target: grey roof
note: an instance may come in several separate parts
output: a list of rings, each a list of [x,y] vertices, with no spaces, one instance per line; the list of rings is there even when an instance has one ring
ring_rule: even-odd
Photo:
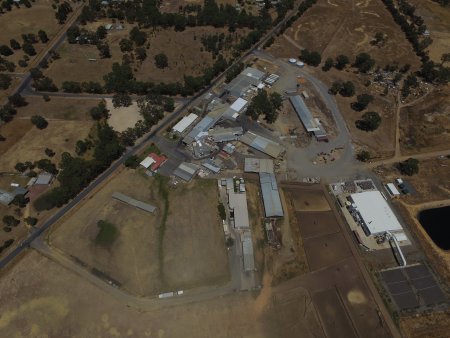
[[[227,89],[233,96],[237,97],[241,96],[244,91],[250,86],[257,86],[261,81],[265,74],[265,73],[256,69],[251,67],[247,67],[235,78],[227,85]]]
[[[304,102],[302,98],[298,95],[294,96],[291,96],[290,99],[291,103],[295,110],[298,116],[303,124],[305,128],[308,132],[318,131],[320,130],[316,123],[315,122],[309,109]]]
[[[182,139],[185,144],[189,144],[195,141],[202,132],[206,132],[216,124],[225,113],[228,109],[229,105],[221,105],[220,107],[212,111],[205,116],[202,120],[198,122],[190,132]]]
[[[281,201],[275,176],[273,173],[260,173],[260,182],[263,200],[265,212],[266,217],[280,217],[284,216]]]
[[[318,126],[319,130],[313,132],[315,137],[319,140],[328,139],[327,134],[325,130],[321,124],[318,124]]]
[[[242,241],[243,262],[244,266],[244,271],[251,271],[255,270],[254,256],[252,240],[251,233],[250,231],[244,231]]]
[[[240,141],[245,144],[274,158],[276,158],[283,153],[284,149],[281,145],[271,140],[259,135],[249,131],[240,137]]]
[[[0,204],[6,205],[6,206],[10,204],[13,200],[14,199],[14,195],[4,190],[1,190],[0,188]]]
[[[192,163],[184,162],[177,167],[173,173],[176,176],[186,181],[190,181],[195,175],[197,171],[200,167],[197,165]]]
[[[12,193],[13,196],[22,195],[28,194],[27,193],[28,191],[29,190],[23,187],[16,187]]]
[[[237,140],[243,133],[243,128],[239,126],[240,127],[226,128],[216,128],[212,130],[210,130],[208,134],[213,138],[214,142],[226,142],[234,140]]]
[[[218,173],[219,173],[221,168],[217,166],[213,163],[209,162],[206,162],[202,164],[204,167],[208,169],[217,174]]]
[[[253,172],[258,173],[262,172],[267,173],[273,173],[274,171],[273,164],[273,160],[269,159],[249,158],[245,158],[244,171],[247,172]]]
[[[41,185],[46,185],[50,184],[51,180],[52,180],[53,176],[49,173],[44,172],[44,173],[39,174],[34,184]]]
[[[156,207],[147,203],[142,202],[138,200],[132,198],[123,194],[118,192],[114,192],[112,196],[113,198],[130,205],[148,212],[153,213],[156,209]]]

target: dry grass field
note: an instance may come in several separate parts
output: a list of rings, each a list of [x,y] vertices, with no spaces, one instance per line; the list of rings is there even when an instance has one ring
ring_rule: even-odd
[[[224,33],[228,34],[227,29],[207,27],[188,27],[180,33],[170,29],[143,30],[148,34],[147,42],[144,47],[149,46],[146,51],[147,57],[143,62],[135,61],[133,68],[137,80],[157,83],[184,82],[184,75],[200,76],[205,68],[212,66],[214,61],[210,52],[205,51],[201,41],[201,36]],[[103,76],[110,72],[114,62],[122,63],[122,54],[119,45],[120,40],[128,37],[133,25],[124,24],[124,30],[111,29],[108,33],[106,40],[110,46],[111,58],[100,59],[97,47],[92,45],[69,44],[66,40],[58,50],[61,58],[52,62],[45,74],[53,79],[56,85],[60,86],[65,81],[94,81],[103,83]],[[168,67],[161,69],[155,66],[154,56],[162,52],[168,56]],[[98,26],[110,23],[110,21],[99,21],[82,27],[94,32]],[[239,29],[234,38],[247,33],[248,29]],[[222,56],[229,57],[230,51],[223,51]],[[90,62],[89,59],[96,59]]]
[[[404,155],[428,151],[435,151],[448,149],[450,142],[450,87],[447,86],[438,92],[432,93],[416,104],[402,109],[400,116],[400,144]]]
[[[217,214],[217,194],[215,181],[195,181],[187,185],[178,185],[175,190],[169,190],[169,206],[167,217],[164,217],[164,200],[159,192],[159,181],[148,177],[141,171],[124,170],[64,220],[59,225],[50,237],[51,244],[68,254],[84,262],[90,267],[94,267],[119,282],[125,290],[134,294],[147,296],[170,290],[183,289],[212,284],[220,284],[228,279],[228,266],[223,233]],[[97,223],[100,219],[114,224],[119,232],[117,239],[108,249],[94,244],[98,231]],[[157,211],[153,214],[137,209],[111,198],[112,192],[119,192],[157,207]],[[166,230],[161,236],[161,227]]]
[[[19,117],[30,117],[34,115],[40,115],[49,120],[86,121],[91,121],[92,119],[89,112],[91,108],[95,107],[101,101],[98,99],[73,98],[75,99],[68,98],[52,97],[50,101],[47,102],[40,97],[29,96],[25,98],[29,105],[17,109]]]
[[[7,138],[6,142],[10,142],[8,148],[4,151],[0,165],[0,171],[14,171],[14,167],[17,162],[22,162],[29,161],[33,162],[43,158],[47,158],[44,152],[46,148],[52,149],[56,154],[52,161],[58,163],[61,155],[64,152],[74,153],[76,141],[87,137],[93,124],[91,121],[48,121],[48,126],[45,130],[40,130],[33,126],[28,119],[22,120],[16,117],[13,121],[5,125],[6,132],[4,133]],[[19,133],[16,129],[9,131],[9,128],[14,128],[17,126],[21,128]],[[7,133],[11,133],[11,140],[8,141]]]
[[[443,53],[448,53],[450,49],[450,8],[441,6],[431,0],[409,0],[409,3],[413,4],[416,8],[416,14],[422,17],[430,33],[430,37],[433,39],[433,43],[428,47],[430,58],[436,62],[440,62],[440,59]]]
[[[0,143],[0,156],[2,156],[2,162],[4,161],[3,154],[13,147],[22,137],[24,137],[30,129],[34,127],[29,119],[22,119],[15,118],[11,122],[1,125],[0,126],[0,134],[7,139]]]
[[[334,58],[341,54],[347,55],[352,63],[356,55],[362,52],[368,52],[381,68],[388,63],[411,64],[414,71],[420,65],[419,61],[398,25],[394,22],[390,14],[380,2],[373,0],[366,0],[350,4],[344,0],[338,0],[332,1],[320,0],[312,7],[287,30],[284,35],[278,38],[268,51],[274,55],[281,58],[298,57],[301,47],[320,52],[323,60],[329,57]],[[382,117],[382,125],[374,132],[367,133],[356,128],[355,123],[364,113],[352,111],[350,104],[355,101],[357,97],[347,98],[337,95],[336,99],[352,135],[353,141],[357,146],[368,149],[373,156],[382,158],[392,156],[394,149],[395,125],[395,111],[396,99],[394,95],[380,96],[381,92],[372,86],[366,87],[367,76],[355,74],[351,71],[339,71],[335,69],[325,72],[318,68],[306,67],[328,85],[335,81],[352,81],[356,88],[356,95],[364,93],[372,94],[376,99],[369,105],[368,110],[378,112]],[[370,43],[376,32],[384,32],[387,36],[387,40],[383,47],[374,46]]]
[[[37,35],[39,30],[43,30],[46,32],[49,39],[55,36],[60,26],[55,17],[55,11],[51,8],[52,2],[47,0],[38,0],[31,2],[32,8],[26,8],[23,4],[19,10],[13,5],[11,11],[3,13],[0,20],[0,44],[5,44],[9,46],[9,40],[13,38],[22,43],[21,34],[25,34],[32,33]],[[16,50],[13,55],[5,58],[16,63],[23,57],[24,53],[22,50]],[[37,53],[45,47],[45,44],[39,43],[34,44]],[[20,66],[16,69],[20,71]]]
[[[324,337],[308,292],[303,288],[297,286],[282,290],[274,290],[267,286],[257,296],[251,293],[235,293],[222,297],[204,301],[192,302],[171,306],[157,301],[154,306],[141,309],[127,305],[106,293],[77,275],[32,251],[10,269],[2,271],[0,282],[0,291],[3,300],[0,306],[0,331],[4,337],[171,337],[203,337],[296,338],[300,336],[305,338]]]
[[[106,99],[106,106],[109,112],[108,124],[115,130],[119,132],[123,132],[128,128],[134,127],[136,123],[140,120],[142,120],[142,116],[140,115],[138,106],[137,102],[133,102],[131,106],[127,107],[122,107],[114,108],[112,103],[112,99]]]

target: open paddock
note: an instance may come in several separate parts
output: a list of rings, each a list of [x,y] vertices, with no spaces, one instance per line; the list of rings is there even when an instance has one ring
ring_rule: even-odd
[[[44,158],[48,158],[45,153],[46,147],[51,149],[57,154],[52,158],[52,162],[59,163],[60,157],[63,152],[74,153],[76,141],[87,137],[93,124],[91,121],[48,121],[47,128],[40,130],[33,126],[19,139],[4,152],[0,164],[0,170],[5,171],[14,171],[14,167],[17,162],[22,162],[29,161],[33,162]],[[21,128],[29,128],[30,122],[27,118]]]
[[[303,239],[304,238],[312,237],[331,234],[335,233],[339,231],[339,227],[337,223],[336,219],[332,211],[323,211],[319,212],[297,212],[297,216],[298,222]]]

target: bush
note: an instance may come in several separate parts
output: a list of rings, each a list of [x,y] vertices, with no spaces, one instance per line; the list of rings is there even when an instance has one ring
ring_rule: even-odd
[[[368,151],[364,150],[360,151],[357,155],[357,160],[363,162],[367,162],[370,158],[370,153]]]
[[[377,129],[380,125],[381,123],[381,117],[378,113],[374,112],[365,112],[367,113],[363,114],[362,119],[356,121],[356,124],[355,122],[357,128],[366,131],[373,131]]]
[[[401,174],[411,176],[418,173],[419,171],[419,161],[416,159],[412,158],[408,158],[408,159],[402,162],[398,163],[397,167]]]
[[[219,215],[222,220],[226,220],[226,213],[224,205],[221,203],[218,204],[218,209]]]
[[[303,49],[299,58],[299,59],[306,63],[307,64],[316,67],[321,63],[321,56],[318,52],[312,51],[310,51],[306,49]]]
[[[372,95],[366,94],[362,94],[357,96],[357,101],[352,103],[351,106],[353,110],[357,111],[361,111],[367,108],[368,104],[372,102],[374,98]]]
[[[39,129],[44,129],[48,126],[48,122],[43,117],[38,115],[35,115],[31,117],[31,122]]]
[[[139,157],[135,155],[132,155],[128,157],[127,158],[124,163],[124,164],[126,167],[134,169],[137,168],[140,162],[139,161]]]
[[[159,53],[161,54],[158,54],[154,57],[156,66],[161,69],[168,67],[168,60],[167,56],[163,53]]]

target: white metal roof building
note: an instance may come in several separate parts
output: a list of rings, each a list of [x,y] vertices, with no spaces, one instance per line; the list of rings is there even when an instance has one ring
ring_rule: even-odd
[[[226,184],[228,196],[228,201],[230,209],[233,210],[234,218],[234,224],[235,228],[240,229],[250,229],[248,210],[246,194],[245,192],[235,192],[234,183],[232,178],[226,178]]]
[[[44,172],[38,175],[36,180],[34,184],[39,185],[47,185],[51,183],[53,176],[52,174]]]
[[[393,183],[388,183],[387,185],[386,183],[386,188],[389,193],[392,197],[395,197],[400,195],[400,193],[396,187]]]
[[[352,194],[350,195],[355,207],[362,219],[363,226],[366,228],[367,232],[365,231],[367,235],[375,235],[384,233],[388,231],[393,232],[399,232],[404,230],[398,221],[392,210],[380,192],[375,190]]]
[[[273,173],[267,173],[259,172],[260,182],[263,201],[265,212],[265,217],[283,217],[283,210],[278,188],[275,176]]]
[[[198,115],[192,113],[184,117],[173,127],[173,131],[175,132],[182,133],[198,118]]]
[[[233,110],[239,113],[240,112],[247,106],[248,102],[247,100],[240,98],[239,98],[229,107]]]
[[[141,164],[140,165],[147,169],[154,163],[156,163],[156,162],[153,158],[149,157],[147,157],[139,163]]]

